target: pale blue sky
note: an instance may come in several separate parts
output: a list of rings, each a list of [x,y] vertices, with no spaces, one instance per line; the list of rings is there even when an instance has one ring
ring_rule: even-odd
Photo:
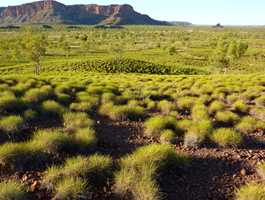
[[[195,24],[215,24],[219,22],[226,25],[265,25],[265,0],[58,0],[62,3],[69,4],[88,4],[92,3],[103,4],[125,4],[123,3],[131,4],[139,12],[147,14],[156,19],[164,20],[179,21],[189,21]],[[32,0],[0,0],[0,6],[15,5],[27,2],[32,2]]]

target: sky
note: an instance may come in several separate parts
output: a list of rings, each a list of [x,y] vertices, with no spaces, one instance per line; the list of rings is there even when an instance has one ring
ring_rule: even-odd
[[[175,21],[188,21],[194,24],[205,24],[210,25],[218,23],[225,25],[265,25],[265,0],[57,0],[60,2],[66,4],[90,4],[92,3],[105,5],[112,4],[131,4],[135,9],[137,11],[141,13],[147,14],[153,18],[160,20]],[[19,5],[17,4],[32,2],[32,0],[0,0],[0,7],[11,5]]]

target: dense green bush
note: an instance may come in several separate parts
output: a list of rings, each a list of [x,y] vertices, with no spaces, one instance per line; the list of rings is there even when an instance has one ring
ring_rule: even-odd
[[[64,64],[63,69],[65,71],[86,71],[93,72],[116,73],[133,73],[152,74],[156,74],[165,75],[170,74],[179,75],[184,74],[189,75],[208,74],[208,72],[201,69],[198,69],[190,67],[175,67],[163,65],[156,64],[149,62],[144,61],[125,58],[123,59],[98,60],[96,61],[77,62],[66,64]],[[54,68],[54,66],[52,67],[47,67],[43,70],[49,70]],[[60,66],[56,66],[56,68],[60,68]]]

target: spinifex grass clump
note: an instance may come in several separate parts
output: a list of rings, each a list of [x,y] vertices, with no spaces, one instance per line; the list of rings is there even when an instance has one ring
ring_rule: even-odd
[[[209,137],[212,132],[213,128],[212,122],[209,120],[202,120],[198,122],[193,122],[191,126],[189,128],[188,126],[188,131],[185,133],[184,138],[184,145],[188,147],[195,147],[199,146]]]
[[[241,145],[243,141],[241,134],[232,129],[226,128],[221,128],[214,131],[211,137],[214,142],[223,147],[231,146],[234,147]]]
[[[84,153],[91,152],[96,146],[98,141],[96,135],[95,131],[91,128],[85,128],[81,129],[78,129],[73,135],[73,139],[76,144],[77,144],[76,151],[81,152],[79,153]]]
[[[88,195],[87,192],[88,189],[87,182],[83,179],[76,177],[66,177],[56,184],[56,188],[54,192],[54,199],[65,200],[71,199],[72,200],[79,200],[87,195]]]
[[[207,120],[209,119],[209,115],[207,107],[204,104],[198,103],[193,106],[191,114],[192,116],[193,121],[198,122],[202,120]]]
[[[163,100],[159,102],[157,106],[159,110],[160,110],[162,114],[167,115],[174,109],[175,109],[176,106],[171,102],[166,100]]]
[[[6,173],[17,171],[40,169],[44,168],[49,160],[47,154],[41,151],[41,149],[37,146],[33,145],[30,143],[8,143],[1,146],[0,147],[0,168]]]
[[[252,183],[241,187],[236,193],[236,200],[264,200],[265,198],[265,185],[261,183]]]
[[[171,144],[175,142],[176,136],[175,132],[171,130],[166,130],[162,132],[160,138],[160,143],[163,144]]]
[[[243,100],[239,100],[235,102],[232,106],[233,110],[235,110],[237,112],[244,113],[248,112],[249,107],[247,105]]]
[[[187,112],[191,111],[191,110],[193,106],[196,101],[194,97],[190,97],[186,96],[188,97],[183,97],[179,99],[178,99],[177,103],[178,107],[181,111],[185,111]]]
[[[247,117],[243,117],[240,121],[236,126],[236,129],[242,133],[248,134],[246,133],[252,133],[258,130],[259,129],[265,129],[265,122],[258,120],[253,117],[249,116],[245,116]]]
[[[24,96],[24,100],[29,103],[31,104],[38,103],[44,100],[46,100],[50,98],[54,95],[53,90],[51,86],[44,86],[40,88],[33,88],[27,91]]]
[[[116,193],[122,197],[125,197],[128,193],[132,194],[134,200],[158,200],[162,198],[161,192],[157,183],[157,175],[159,172],[187,164],[188,158],[182,155],[177,155],[174,149],[167,145],[149,145],[141,148],[132,154],[126,157],[121,159],[120,164],[120,170],[115,175],[115,189]]]
[[[66,113],[63,115],[64,123],[64,127],[65,127],[67,131],[72,132],[78,130],[76,129],[84,128],[88,128],[93,126],[94,124],[93,120],[91,120],[87,114],[82,112],[76,112],[78,113],[72,112],[68,112],[70,113]]]
[[[9,180],[11,181],[6,181],[0,182],[0,200],[28,200],[29,196],[26,191],[26,187],[20,183],[19,182],[13,181]]]
[[[145,123],[145,132],[144,130],[145,135],[150,137],[159,138],[164,130],[171,130],[175,132],[178,135],[182,134],[182,133],[179,128],[178,130],[176,119],[174,117],[166,116],[156,116],[158,117],[153,117],[148,119]]]
[[[223,125],[227,125],[231,126],[236,124],[239,120],[240,119],[238,115],[230,111],[220,111],[216,113],[215,118],[217,123]]]
[[[64,194],[64,188],[70,191],[72,190],[64,183],[74,182],[73,188],[77,188],[77,191],[85,192],[81,189],[80,191],[81,185],[85,186],[86,190],[92,190],[99,189],[106,185],[107,181],[112,175],[112,159],[107,156],[96,155],[92,155],[94,156],[86,157],[78,156],[78,157],[67,159],[63,166],[54,166],[48,169],[45,174],[43,181],[43,185],[50,190],[54,191],[55,195]],[[73,195],[72,193],[68,195]],[[76,184],[76,180],[78,180]]]
[[[3,117],[0,121],[0,130],[2,130],[4,132],[8,134],[14,134],[20,132],[23,127],[24,123],[24,121],[22,117],[18,116],[10,116],[6,117]]]
[[[215,114],[216,112],[223,111],[225,109],[225,105],[220,101],[216,101],[218,100],[214,101],[210,104],[209,108],[209,112],[212,114]]]
[[[23,103],[20,99],[16,98],[14,94],[13,93],[5,92],[7,93],[2,93],[0,99],[0,114],[5,114],[10,112],[15,113],[13,112],[17,112],[23,109]]]
[[[265,162],[263,162],[259,164],[257,170],[257,171],[259,175],[263,180],[264,182],[265,180]]]
[[[80,102],[76,103],[71,103],[70,105],[70,109],[71,111],[80,112],[92,113],[93,109],[94,109],[94,105],[92,103],[88,102]]]
[[[44,101],[42,104],[41,110],[43,115],[44,116],[48,118],[50,117],[53,118],[53,117],[60,118],[62,117],[64,112],[65,112],[65,108],[57,102],[52,100],[46,100],[48,101]]]
[[[99,111],[100,114],[107,116],[111,119],[115,121],[125,121],[130,120],[135,121],[140,120],[144,118],[146,114],[145,115],[145,110],[143,107],[139,106],[121,105],[114,105],[111,103],[103,105],[102,105]]]
[[[59,130],[51,131],[47,131],[44,130],[36,132],[33,138],[32,143],[46,153],[55,155],[63,153],[70,153],[75,151],[76,145],[74,141],[71,136],[68,135],[63,133]]]

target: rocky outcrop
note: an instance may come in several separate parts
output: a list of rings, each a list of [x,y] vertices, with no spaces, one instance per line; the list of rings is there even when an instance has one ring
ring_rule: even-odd
[[[90,25],[103,24],[124,25],[129,24],[135,24],[164,25],[168,25],[168,23],[155,20],[146,15],[141,14],[135,11],[132,6],[128,5],[115,5],[103,6],[94,4],[84,5],[65,5],[56,1],[50,0],[45,0],[21,5],[17,6],[11,6],[4,8],[0,8],[0,23],[10,23],[14,24],[27,23],[55,23],[78,24],[86,24]]]

